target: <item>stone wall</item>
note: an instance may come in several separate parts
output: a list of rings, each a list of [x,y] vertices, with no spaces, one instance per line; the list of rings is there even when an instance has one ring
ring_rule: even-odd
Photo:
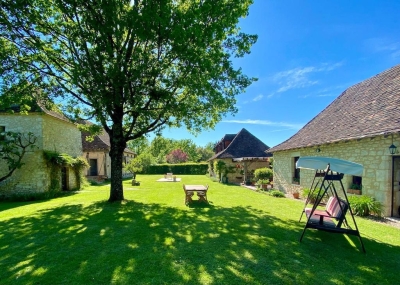
[[[78,129],[71,123],[63,121],[42,113],[37,113],[28,115],[10,114],[0,114],[0,125],[6,127],[6,131],[20,132],[24,133],[31,132],[38,138],[35,144],[35,149],[25,154],[22,162],[25,163],[20,169],[15,170],[12,176],[5,181],[0,186],[0,195],[11,195],[33,193],[41,193],[47,191],[50,185],[50,171],[43,157],[43,150],[52,150],[62,153],[66,153],[74,157],[81,155],[82,151],[81,137]],[[70,190],[78,187],[76,178],[73,169],[68,169],[68,184]],[[0,170],[3,174],[7,166],[4,162],[0,161]],[[60,173],[60,182],[61,180],[61,171]]]
[[[90,151],[92,152],[83,153],[83,155],[86,159],[89,165],[90,158],[91,159],[95,159],[97,160],[98,176],[110,178],[111,176],[111,158],[109,155],[108,151]],[[124,152],[124,163],[127,164],[134,158],[132,153],[131,155],[131,153]],[[123,170],[123,178],[130,177],[134,176],[130,172],[124,169]],[[85,168],[84,172],[86,176],[90,176],[90,167],[86,169]]]
[[[73,157],[82,156],[82,150],[81,133],[75,125],[69,122],[64,121],[47,115],[43,115],[43,149],[46,150],[55,151],[61,153],[66,153]]]
[[[65,153],[75,158],[82,155],[82,144],[81,133],[77,127],[77,126],[69,122],[47,115],[43,115],[44,118],[43,123],[43,149],[48,150],[55,151],[59,153]],[[75,172],[72,168],[67,166],[67,175],[68,183],[67,181],[68,190],[79,188],[78,182],[76,178]],[[61,177],[61,172],[59,173],[60,177]]]
[[[317,147],[304,148],[286,151],[274,152],[274,187],[285,192],[290,193],[295,189],[310,187],[315,173],[313,170],[301,169],[300,174],[300,185],[293,184],[294,167],[294,158],[306,156],[319,156],[332,157],[350,161],[364,165],[364,172],[362,178],[362,183],[363,187],[362,194],[374,197],[378,201],[384,205],[384,215],[388,216],[391,215],[392,187],[392,155],[390,155],[388,147],[392,144],[392,137],[378,136],[377,137],[327,144],[319,146],[320,152],[316,152]],[[345,175],[342,181],[346,190],[352,183],[353,176],[349,175]],[[399,137],[397,134],[394,138],[395,145],[398,145]]]

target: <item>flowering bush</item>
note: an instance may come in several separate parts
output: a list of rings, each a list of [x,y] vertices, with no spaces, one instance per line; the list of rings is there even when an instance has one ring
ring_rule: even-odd
[[[173,164],[178,163],[182,163],[187,161],[188,159],[188,155],[180,149],[176,149],[172,151],[166,156],[166,161],[169,163]]]

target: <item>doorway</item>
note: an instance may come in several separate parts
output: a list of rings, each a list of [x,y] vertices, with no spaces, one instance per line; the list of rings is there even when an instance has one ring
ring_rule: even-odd
[[[392,208],[392,216],[395,217],[400,217],[400,157],[398,156],[392,158]]]
[[[62,191],[67,191],[69,187],[68,186],[68,168],[66,167],[62,167],[61,170],[61,187]]]
[[[97,159],[90,159],[89,162],[90,167],[89,174],[91,176],[97,176],[98,174],[98,172]]]

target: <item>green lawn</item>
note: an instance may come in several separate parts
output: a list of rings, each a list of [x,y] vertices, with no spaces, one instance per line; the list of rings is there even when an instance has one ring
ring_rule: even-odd
[[[28,202],[0,202],[0,284],[398,284],[400,264],[400,229],[357,217],[367,254],[362,253],[357,237],[307,230],[302,242],[298,241],[305,221],[298,222],[303,205],[300,201],[284,198],[276,198],[241,187],[216,183],[204,176],[181,176],[182,182],[156,182],[160,175],[138,175],[141,186],[132,186],[125,180],[125,203],[106,203],[109,195],[109,186],[92,186],[75,194],[46,201]],[[183,184],[209,184],[209,206],[196,205],[189,207],[184,205]]]

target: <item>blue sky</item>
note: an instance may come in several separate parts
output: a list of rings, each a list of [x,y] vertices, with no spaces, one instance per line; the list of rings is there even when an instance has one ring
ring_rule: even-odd
[[[347,88],[400,63],[400,1],[345,1],[255,0],[248,17],[240,21],[240,26],[243,32],[258,35],[258,42],[253,46],[251,54],[234,61],[236,67],[242,67],[245,74],[260,79],[248,88],[246,93],[237,96],[237,105],[239,112],[234,116],[227,116],[212,130],[203,132],[195,138],[184,129],[173,129],[162,132],[164,137],[176,139],[191,139],[198,145],[203,146],[209,142],[216,142],[226,134],[236,134],[244,127],[270,147],[277,145],[289,138],[326,107]]]

